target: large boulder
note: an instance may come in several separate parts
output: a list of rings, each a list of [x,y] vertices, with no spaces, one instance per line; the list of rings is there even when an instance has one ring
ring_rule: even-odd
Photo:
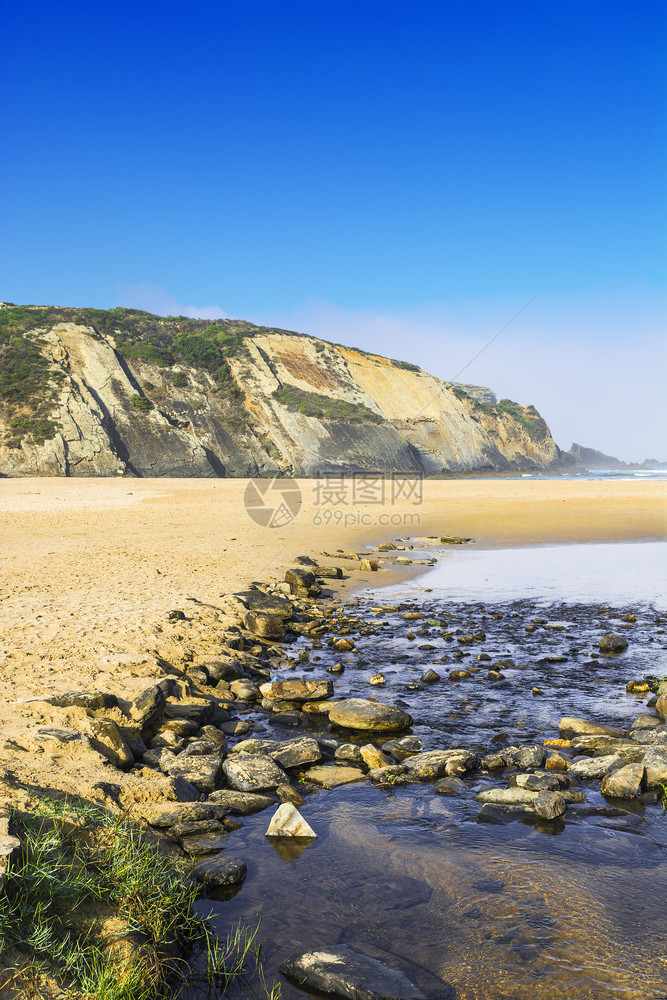
[[[329,718],[331,722],[340,727],[358,730],[369,730],[381,732],[399,731],[408,727],[412,724],[412,717],[402,710],[396,707],[362,698],[352,698],[333,703],[329,712]]]
[[[223,768],[228,782],[231,787],[239,791],[252,792],[259,792],[265,790],[271,790],[288,780],[284,771],[272,760],[268,756],[260,755],[240,754],[229,758],[225,761]]]
[[[342,1000],[424,1000],[424,996],[402,972],[387,967],[375,959],[361,955],[345,945],[336,945],[292,957],[280,966],[280,970],[286,978],[303,990]]]

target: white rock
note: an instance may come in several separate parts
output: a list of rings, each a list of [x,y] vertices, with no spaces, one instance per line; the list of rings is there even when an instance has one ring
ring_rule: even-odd
[[[273,816],[266,833],[266,837],[284,837],[317,838],[317,835],[303,818],[292,803],[287,802],[280,805]]]

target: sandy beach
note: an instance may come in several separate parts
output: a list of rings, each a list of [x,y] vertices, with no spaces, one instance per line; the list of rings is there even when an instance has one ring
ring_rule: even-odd
[[[387,486],[383,504],[377,490],[367,503],[352,497],[349,486],[326,493],[312,481],[301,482],[302,506],[292,521],[280,528],[259,527],[244,508],[245,480],[18,479],[0,481],[0,662],[3,666],[2,696],[11,703],[17,696],[102,682],[101,672],[140,662],[158,647],[196,643],[207,623],[173,626],[165,621],[170,610],[187,608],[189,599],[218,606],[220,597],[259,579],[280,578],[298,554],[308,554],[331,566],[338,562],[320,554],[341,549],[353,551],[399,537],[455,535],[472,536],[479,547],[665,538],[667,523],[667,487],[661,483],[487,480],[427,481],[409,497],[392,500]],[[346,574],[339,593],[369,582],[379,585],[395,581],[397,570],[363,574],[350,561],[338,560]]]

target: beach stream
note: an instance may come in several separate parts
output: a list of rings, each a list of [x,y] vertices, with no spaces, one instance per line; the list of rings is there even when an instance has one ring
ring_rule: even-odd
[[[461,795],[437,795],[431,783],[374,786],[367,781],[308,794],[301,812],[318,835],[317,841],[268,840],[265,836],[271,810],[243,818],[243,827],[230,835],[228,851],[248,862],[246,882],[233,898],[207,899],[198,904],[223,936],[234,922],[258,923],[266,979],[279,978],[278,967],[289,955],[340,942],[404,971],[430,1000],[658,1000],[667,996],[667,816],[661,804],[648,798],[609,803],[600,793],[600,781],[581,781],[587,802],[569,806],[562,820],[479,823],[478,790],[507,786],[508,771],[475,771],[464,778],[466,789]],[[468,550],[444,555],[433,570],[400,587],[363,593],[336,614],[339,633],[354,641],[355,652],[342,653],[301,640],[289,649],[309,649],[309,661],[276,673],[275,679],[329,677],[326,668],[341,662],[345,672],[335,676],[335,697],[374,697],[403,707],[415,720],[409,733],[420,738],[425,750],[459,747],[484,755],[507,746],[558,739],[561,716],[581,717],[625,729],[646,709],[647,694],[626,693],[626,681],[667,676],[666,621],[661,600],[665,545],[651,542],[643,545],[578,545],[506,550]],[[302,729],[277,729],[258,714],[252,735],[281,739],[329,731],[321,716],[311,715]],[[630,647],[620,656],[597,656],[602,635],[624,633]],[[392,737],[338,731],[338,740],[379,745]],[[296,1000],[305,994],[282,980],[283,1000]],[[429,667],[442,678],[431,685],[419,680]],[[502,659],[501,679],[490,679],[489,669]],[[370,677],[382,672],[385,685],[370,687]],[[453,670],[466,670],[470,676],[450,680]],[[229,995],[250,996],[249,986]]]

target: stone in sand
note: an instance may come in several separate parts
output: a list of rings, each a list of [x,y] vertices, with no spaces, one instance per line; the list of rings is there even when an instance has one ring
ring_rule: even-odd
[[[266,833],[266,837],[291,837],[316,839],[317,835],[300,814],[294,805],[290,802],[281,804],[273,815]]]
[[[390,732],[406,728],[412,724],[412,717],[405,712],[398,708],[381,703],[359,698],[351,698],[333,704],[329,713],[329,720],[336,725],[346,728],[361,730],[386,731]]]
[[[130,769],[134,763],[134,757],[118,726],[113,720],[105,719],[92,719],[89,724],[91,746],[120,769]]]

